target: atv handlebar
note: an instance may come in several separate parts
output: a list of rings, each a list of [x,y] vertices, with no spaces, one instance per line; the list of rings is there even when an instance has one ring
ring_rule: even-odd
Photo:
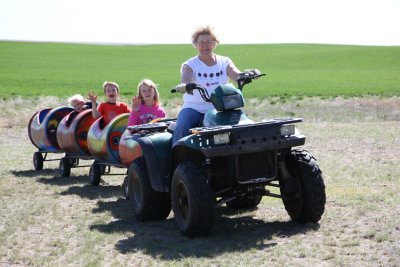
[[[175,88],[171,89],[171,93],[175,93],[180,91],[182,90],[177,90],[178,87],[179,89],[181,85],[184,85],[185,87],[185,91],[190,94],[192,94],[192,91],[195,89],[199,89],[199,87],[202,88],[201,86],[195,83],[186,83],[188,84],[183,84],[179,85]]]
[[[239,90],[242,90],[244,86],[245,85],[249,83],[253,80],[266,75],[267,74],[250,75],[247,73],[241,73],[243,74],[241,78],[240,76],[237,81]],[[190,94],[192,94],[192,92],[194,89],[198,89],[203,98],[204,99],[202,91],[207,93],[207,97],[209,98],[207,91],[205,88],[195,83],[189,83],[187,84],[186,85],[186,92]],[[175,88],[173,88],[172,90],[171,88],[171,93],[175,93],[179,91]]]
[[[242,90],[244,86],[245,85],[252,82],[253,79],[256,79],[262,76],[264,76],[267,74],[262,74],[252,75],[247,72],[246,72],[239,74],[239,78],[237,80],[238,87],[242,92]]]
[[[186,93],[191,94],[193,94],[193,90],[197,89],[199,92],[204,101],[209,102],[211,102],[210,97],[208,92],[205,88],[198,84],[194,83],[189,83],[185,85]],[[175,93],[179,91],[180,90],[176,90],[176,88],[172,88],[174,89],[171,89],[171,93]]]

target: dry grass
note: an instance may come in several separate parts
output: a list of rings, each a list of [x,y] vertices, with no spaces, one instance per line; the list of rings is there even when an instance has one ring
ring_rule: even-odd
[[[26,128],[30,116],[40,108],[61,105],[64,100],[49,98],[32,100],[20,99],[0,101],[0,108],[3,112],[0,121],[2,155],[0,165],[0,266],[124,266],[150,266],[154,265],[173,266],[295,266],[400,266],[400,180],[400,138],[398,134],[400,119],[400,98],[362,98],[321,100],[313,98],[280,102],[279,98],[260,101],[253,99],[247,101],[247,111],[250,117],[259,120],[268,117],[301,116],[306,120],[298,126],[307,137],[305,148],[315,155],[324,174],[327,193],[326,210],[319,224],[298,225],[290,221],[280,200],[265,198],[256,211],[239,214],[225,208],[218,208],[211,236],[195,239],[184,238],[177,230],[172,213],[166,221],[143,223],[135,220],[122,195],[121,186],[123,175],[105,177],[101,187],[90,187],[87,182],[88,168],[73,169],[71,178],[63,178],[58,175],[58,161],[45,162],[45,170],[38,172],[33,171],[31,159],[35,149],[30,143]],[[171,116],[176,115],[180,100],[165,105]],[[113,169],[122,174],[125,170]],[[52,158],[60,157],[53,153]]]

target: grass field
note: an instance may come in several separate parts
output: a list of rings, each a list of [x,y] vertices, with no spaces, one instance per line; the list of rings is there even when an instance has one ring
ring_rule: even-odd
[[[169,90],[180,81],[179,67],[186,59],[195,55],[195,49],[190,45],[106,46],[102,45],[14,42],[0,42],[0,94],[3,99],[18,95],[28,96],[53,95],[63,97],[77,93],[85,94],[94,88],[100,94],[102,81],[113,80],[120,84],[123,96],[132,96],[136,90],[136,86],[142,78],[150,78],[158,83],[163,100],[178,96],[170,95]],[[382,95],[387,96],[400,95],[400,47],[379,47],[363,46],[282,44],[266,45],[221,45],[217,48],[216,53],[230,56],[240,69],[257,68],[269,76],[248,87],[247,97],[264,98],[270,96],[319,96],[323,97],[371,95]]]
[[[400,266],[400,198],[398,193],[400,189],[400,140],[398,135],[400,116],[400,97],[385,98],[377,97],[321,99],[315,98],[294,99],[271,105],[269,100],[248,99],[248,112],[253,118],[282,117],[292,114],[304,117],[304,122],[299,125],[300,131],[307,136],[306,147],[317,158],[325,179],[327,198],[325,212],[319,224],[299,225],[291,222],[280,200],[264,197],[256,211],[239,214],[224,207],[218,209],[210,236],[193,239],[186,238],[178,232],[172,212],[166,221],[142,223],[136,220],[123,197],[122,188],[123,170],[113,170],[120,176],[104,177],[100,187],[88,186],[88,168],[73,169],[71,177],[67,178],[60,177],[58,173],[58,161],[46,162],[44,171],[34,172],[31,160],[35,149],[28,139],[26,126],[33,111],[49,106],[59,106],[64,102],[64,98],[46,97],[35,100],[22,98],[11,100],[0,100],[0,109],[7,112],[0,120],[2,156],[0,162],[0,266],[271,266]],[[168,107],[168,113],[173,114],[177,111],[172,105]]]

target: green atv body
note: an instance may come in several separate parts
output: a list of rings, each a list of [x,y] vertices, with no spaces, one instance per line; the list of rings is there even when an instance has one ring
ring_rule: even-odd
[[[305,145],[305,137],[295,130],[295,124],[301,122],[300,118],[273,119],[261,122],[254,122],[247,117],[242,110],[244,102],[241,90],[231,85],[224,85],[216,88],[210,97],[203,91],[204,99],[213,102],[215,109],[206,113],[201,127],[191,129],[192,134],[181,139],[172,147],[172,141],[174,120],[167,120],[152,124],[131,127],[131,141],[139,143],[143,153],[133,161],[128,173],[128,183],[129,199],[136,217],[142,220],[162,220],[168,216],[172,207],[179,229],[183,234],[191,237],[208,234],[212,228],[215,207],[223,205],[239,210],[255,209],[264,196],[280,197],[291,219],[300,223],[319,221],[324,211],[325,203],[325,188],[321,172],[314,157],[307,151],[297,147]],[[193,84],[190,90],[197,89],[201,92],[203,88]]]

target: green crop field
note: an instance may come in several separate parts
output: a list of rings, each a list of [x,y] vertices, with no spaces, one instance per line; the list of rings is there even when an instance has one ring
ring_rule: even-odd
[[[77,93],[86,94],[90,89],[100,93],[102,82],[106,80],[116,81],[120,84],[123,96],[130,97],[136,90],[136,86],[141,79],[150,78],[158,84],[163,99],[179,96],[168,93],[170,89],[180,81],[180,66],[183,61],[197,53],[190,44],[176,45],[142,45],[132,46],[44,43],[16,42],[0,42],[0,93],[3,100],[17,95],[26,96],[52,95],[62,97]],[[400,47],[351,46],[337,45],[274,44],[246,45],[228,45],[220,44],[215,53],[229,56],[241,70],[248,68],[258,68],[268,76],[247,87],[246,96],[262,98],[273,96],[287,97],[292,96],[310,96],[333,97],[340,95],[345,96],[376,95],[387,96],[400,95]]]

